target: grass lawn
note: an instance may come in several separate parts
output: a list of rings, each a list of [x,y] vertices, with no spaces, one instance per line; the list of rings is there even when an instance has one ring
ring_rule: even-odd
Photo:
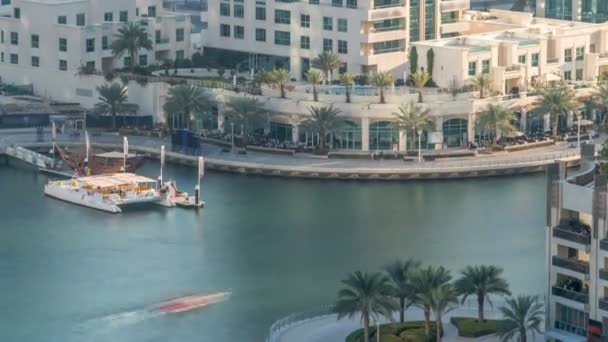
[[[410,321],[412,322],[398,323],[392,323],[380,325],[380,342],[424,342],[428,341],[424,334],[424,321]],[[345,342],[358,342],[363,341],[363,329],[361,328],[348,335]],[[376,326],[370,328],[370,340],[376,342]],[[431,322],[431,335],[430,340],[435,341],[435,326],[434,322]]]
[[[480,321],[476,318],[464,317],[453,317],[449,320],[453,325],[457,327],[458,331],[458,335],[462,337],[479,337],[489,335],[496,333],[499,320],[490,320]]]

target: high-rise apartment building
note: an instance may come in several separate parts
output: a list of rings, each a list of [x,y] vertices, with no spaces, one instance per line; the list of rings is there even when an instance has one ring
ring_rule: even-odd
[[[536,0],[536,12],[537,16],[542,17],[565,20],[583,21],[588,22],[599,23],[608,21],[608,1],[602,0]]]
[[[252,69],[256,70],[277,67],[289,68],[292,78],[301,79],[309,68],[313,58],[323,51],[332,51],[338,54],[344,63],[340,71],[348,70],[357,73],[365,73],[381,70],[391,71],[396,75],[402,75],[406,68],[408,47],[411,42],[458,35],[458,26],[449,26],[459,21],[464,11],[469,8],[469,0],[309,0],[296,1],[284,0],[258,0],[254,1],[234,0],[208,0],[201,15],[203,23],[203,45],[207,53],[241,54],[234,66],[242,70]]]

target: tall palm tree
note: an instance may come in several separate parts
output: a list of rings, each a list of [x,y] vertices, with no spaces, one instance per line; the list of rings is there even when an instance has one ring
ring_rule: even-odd
[[[344,72],[344,73],[340,75],[340,80],[345,88],[346,103],[350,103],[351,101],[351,87],[353,86],[354,82],[354,76],[352,73],[348,72]]]
[[[480,93],[480,98],[484,98],[484,89],[487,89],[490,85],[490,80],[487,74],[483,74],[477,75],[477,76],[473,78],[472,83],[475,88],[479,89]]]
[[[338,319],[345,317],[353,318],[360,311],[364,332],[364,341],[369,342],[369,332],[370,318],[376,320],[381,316],[391,319],[392,312],[396,309],[396,305],[390,296],[387,296],[390,286],[390,280],[384,275],[380,273],[363,273],[358,271],[348,275],[342,282],[346,286],[338,292],[338,299],[335,305],[335,310],[338,314]]]
[[[455,283],[456,290],[462,295],[462,304],[466,300],[468,296],[473,295],[477,296],[478,308],[478,317],[479,321],[484,321],[484,302],[487,296],[492,294],[507,295],[511,295],[507,281],[502,277],[503,269],[499,267],[482,265],[480,266],[468,266],[461,272],[461,276]]]
[[[410,282],[412,287],[414,303],[423,308],[425,324],[425,335],[430,336],[430,315],[433,304],[432,297],[433,290],[434,291],[450,282],[452,278],[449,271],[442,266],[438,267],[429,266],[426,268],[418,270],[411,275]]]
[[[134,22],[128,22],[118,29],[118,33],[114,35],[114,39],[111,46],[113,54],[117,57],[121,56],[125,52],[129,54],[130,58],[130,68],[132,72],[137,62],[136,58],[138,50],[143,49],[149,51],[153,49],[152,41],[149,38],[145,28]]]
[[[425,85],[430,81],[432,77],[431,76],[428,72],[424,71],[418,71],[411,75],[411,77],[412,81],[418,90],[418,102],[421,103],[423,102],[423,97],[422,92]]]
[[[128,88],[118,83],[107,84],[107,83],[96,88],[99,93],[99,98],[100,102],[95,105],[96,112],[109,113],[112,115],[112,129],[116,131],[116,119],[117,113],[121,112],[125,109],[125,105],[128,97]]]
[[[247,138],[249,134],[253,133],[256,129],[264,127],[264,125],[268,120],[268,111],[264,110],[261,103],[256,98],[244,96],[245,97],[232,97],[226,104],[225,121],[224,125],[232,123],[238,127],[239,126],[243,127],[243,142],[246,147],[247,144]]]
[[[492,134],[492,143],[496,144],[498,132],[507,133],[507,134],[515,131],[516,129],[512,122],[515,118],[515,116],[511,110],[500,105],[488,104],[485,110],[479,113],[476,123],[477,128],[479,132],[488,131]]]
[[[410,144],[411,148],[415,148],[416,138],[417,131],[424,131],[433,130],[435,127],[435,121],[429,116],[430,110],[428,109],[424,110],[411,100],[409,103],[402,103],[399,108],[399,112],[395,112],[391,113],[395,116],[397,128],[411,132],[410,139]]]
[[[606,110],[608,110],[608,81],[604,80],[600,80],[598,83],[596,91],[593,98],[593,103],[594,101],[595,105],[602,109],[602,118],[604,118],[604,113],[605,115]],[[604,119],[601,120],[604,121]]]
[[[187,121],[187,129],[192,129],[195,116],[195,114],[201,114],[210,107],[210,99],[203,93],[201,89],[193,85],[181,84],[182,85],[177,85],[169,89],[167,100],[163,107],[164,111],[173,116],[180,115]]]
[[[307,79],[310,84],[312,85],[313,89],[313,98],[314,102],[318,102],[318,91],[317,86],[323,82],[324,78],[324,77],[323,73],[318,70],[314,69],[310,69],[306,74]]]
[[[332,104],[331,106],[315,107],[310,107],[309,109],[310,117],[302,123],[302,126],[314,132],[318,133],[320,142],[319,143],[320,150],[323,154],[326,150],[326,138],[328,134],[334,133],[345,123],[341,117],[341,110],[334,108]]]
[[[560,116],[577,109],[579,105],[576,99],[576,94],[574,90],[562,83],[560,84],[547,87],[543,87],[538,90],[538,98],[535,103],[535,107],[544,113],[551,113],[553,116],[553,137],[556,142],[558,131],[558,124]]]
[[[409,259],[405,261],[398,260],[386,266],[385,270],[389,276],[393,284],[392,295],[399,299],[400,322],[403,323],[405,310],[411,305],[412,293],[409,279],[410,275],[416,268],[420,266],[420,261]]]
[[[441,339],[443,328],[442,320],[444,315],[454,309],[458,302],[458,296],[457,292],[452,284],[446,284],[432,290],[429,294],[431,296],[427,299],[431,304],[431,308],[435,315],[436,325],[436,341],[439,342]]]
[[[528,332],[535,333],[540,333],[540,328],[544,320],[543,305],[536,296],[531,296],[521,295],[515,298],[510,298],[506,300],[506,305],[500,308],[504,319],[497,326],[497,332],[503,342],[510,341],[515,339],[521,342],[527,342],[527,336]]]
[[[371,77],[370,82],[379,89],[380,99],[380,103],[385,104],[384,90],[385,88],[393,85],[395,80],[393,75],[385,70],[380,72],[374,73]]]
[[[335,69],[339,68],[342,62],[337,54],[331,51],[325,51],[320,54],[312,60],[312,66],[317,69],[323,70],[327,82],[331,82],[331,74]]]
[[[275,69],[270,72],[269,79],[268,81],[273,85],[277,86],[280,90],[281,98],[286,99],[286,92],[285,90],[290,78],[289,72],[283,68]]]

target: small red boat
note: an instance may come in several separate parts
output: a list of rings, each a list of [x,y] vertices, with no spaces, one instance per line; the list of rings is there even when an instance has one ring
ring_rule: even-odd
[[[231,296],[231,292],[221,292],[216,294],[182,297],[158,304],[151,309],[151,311],[165,313],[176,313],[194,310],[197,309],[226,300]]]

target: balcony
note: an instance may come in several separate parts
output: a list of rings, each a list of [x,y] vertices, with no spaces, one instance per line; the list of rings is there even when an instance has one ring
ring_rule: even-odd
[[[608,239],[602,239],[600,242],[600,249],[606,251],[608,251]]]
[[[584,274],[589,274],[589,263],[587,262],[560,257],[558,256],[552,256],[552,265],[566,269],[576,272]]]
[[[608,311],[608,298],[600,298],[598,301],[599,306],[598,304],[599,309],[606,311]]]
[[[608,281],[608,269],[599,269],[599,277],[600,279]]]
[[[553,237],[555,237],[585,245],[590,245],[591,241],[591,234],[590,227],[581,223],[577,221],[562,220],[559,225],[553,228]]]
[[[461,9],[467,10],[470,9],[470,0],[451,0],[445,1],[445,0],[441,2],[441,12],[450,12],[455,11]]]
[[[588,294],[586,293],[578,292],[561,287],[557,286],[552,286],[552,295],[560,297],[578,302],[583,304],[587,304],[588,302]]]
[[[389,7],[387,8],[381,8],[368,11],[367,21],[372,21],[388,19],[397,18],[406,18],[407,16],[406,12],[404,7]]]
[[[362,43],[376,43],[386,41],[398,40],[403,38],[405,34],[405,27],[397,27],[392,30],[370,30],[368,34],[364,34],[362,37]]]

